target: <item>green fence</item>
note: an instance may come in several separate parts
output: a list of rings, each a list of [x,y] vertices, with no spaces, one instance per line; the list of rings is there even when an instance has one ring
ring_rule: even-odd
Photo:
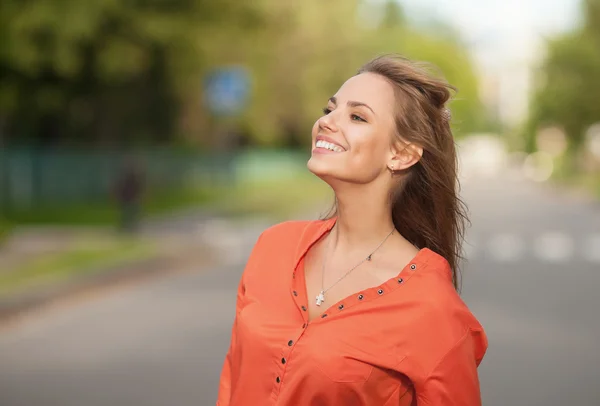
[[[29,209],[50,204],[97,202],[109,198],[116,181],[126,162],[132,162],[142,170],[146,191],[159,192],[250,180],[255,179],[282,178],[306,170],[305,164],[308,157],[304,152],[248,150],[237,154],[184,152],[167,149],[149,149],[132,152],[110,151],[7,149],[0,151],[0,201],[5,212],[14,208]]]

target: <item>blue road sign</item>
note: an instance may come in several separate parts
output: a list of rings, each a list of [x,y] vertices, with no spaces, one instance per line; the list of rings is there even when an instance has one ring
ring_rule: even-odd
[[[204,92],[206,105],[213,115],[228,116],[239,114],[245,106],[248,98],[250,81],[248,71],[243,67],[238,66],[234,67],[226,67],[217,69],[208,74],[206,78]]]

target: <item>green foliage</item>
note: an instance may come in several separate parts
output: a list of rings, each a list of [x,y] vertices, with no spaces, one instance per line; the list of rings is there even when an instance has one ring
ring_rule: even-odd
[[[291,2],[283,4],[271,16],[277,21],[286,21],[275,41],[263,36],[258,42],[265,45],[263,52],[257,61],[250,64],[255,75],[254,102],[245,118],[257,141],[267,144],[278,143],[293,145],[308,143],[310,129],[326,101],[349,76],[354,74],[362,64],[371,58],[384,53],[401,53],[413,59],[428,61],[440,68],[445,77],[460,90],[451,105],[457,135],[481,129],[485,125],[482,108],[478,95],[478,85],[472,62],[465,48],[455,36],[419,31],[408,23],[398,2],[392,1],[379,5],[369,3],[368,8],[356,0],[331,0],[325,5],[317,0],[306,0],[300,8]],[[378,24],[374,25],[360,19],[366,14],[377,14],[377,7],[382,8],[383,14]]]
[[[482,106],[478,94],[478,84],[471,57],[456,37],[449,35],[441,35],[446,27],[441,27],[437,30],[441,34],[424,32],[415,29],[410,26],[382,24],[379,29],[370,33],[371,37],[369,43],[376,44],[376,53],[400,53],[414,60],[426,61],[439,70],[439,74],[447,79],[451,84],[457,88],[457,93],[450,103],[453,118],[454,130],[458,136],[469,132],[482,130],[485,125]]]
[[[380,4],[358,0],[302,1],[258,0],[253,2],[196,0],[91,0],[83,2],[72,0],[6,0],[0,3],[0,122],[6,122],[4,135],[11,143],[25,143],[100,145],[119,143],[170,144],[183,139],[211,147],[215,141],[214,123],[202,105],[202,77],[217,65],[240,64],[247,66],[252,74],[252,99],[245,114],[236,121],[253,143],[268,145],[296,145],[306,142],[308,132],[327,98],[368,59],[385,52],[396,52],[435,63],[461,92],[452,106],[458,132],[470,131],[481,126],[477,84],[468,55],[458,40],[443,33],[426,33],[411,27],[397,1]],[[382,14],[378,23],[369,25],[364,16]]]
[[[31,256],[9,270],[1,269],[0,276],[0,297],[13,295],[25,291],[83,276],[101,272],[114,267],[151,258],[156,255],[156,248],[152,242],[122,237],[118,238],[114,236],[107,237],[83,237],[79,242],[61,251]]]
[[[33,0],[27,2],[8,0],[0,3],[2,41],[0,45],[0,116],[8,119],[7,133],[15,142],[30,139],[45,143],[63,142],[80,143],[113,143],[125,138],[132,140],[140,139],[158,142],[167,140],[174,131],[181,104],[179,89],[187,84],[183,79],[195,75],[206,54],[197,44],[206,27],[218,26],[225,30],[231,25],[248,27],[248,17],[253,14],[250,8],[232,0],[213,2],[208,0],[144,1],[91,0],[83,2],[72,0]]]
[[[12,227],[10,223],[2,217],[0,217],[0,248],[2,244],[6,239],[7,239],[10,234]]]
[[[577,150],[582,144],[584,133],[588,126],[600,120],[600,29],[598,29],[600,21],[600,0],[585,0],[584,5],[584,14],[585,18],[583,26],[572,32],[549,40],[547,55],[540,69],[538,89],[532,101],[531,114],[527,128],[528,149],[532,150],[535,146],[534,136],[538,128],[547,125],[558,125],[564,128],[568,138],[571,150]]]

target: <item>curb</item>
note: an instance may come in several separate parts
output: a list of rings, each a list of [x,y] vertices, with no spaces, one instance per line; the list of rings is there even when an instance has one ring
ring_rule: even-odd
[[[205,252],[204,247],[192,253],[178,253],[176,258],[172,255],[159,255],[141,260],[131,262],[108,268],[101,268],[50,286],[21,294],[17,294],[0,299],[0,327],[12,321],[34,311],[83,293],[117,286],[125,283],[141,281],[175,272],[181,272],[178,268],[190,261],[190,257],[197,259],[198,254],[202,254],[203,261],[195,261],[195,265],[201,268],[213,264],[213,258]]]

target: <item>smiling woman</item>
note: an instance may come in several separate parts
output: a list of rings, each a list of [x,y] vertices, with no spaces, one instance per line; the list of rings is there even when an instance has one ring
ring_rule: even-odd
[[[453,89],[444,81],[429,74],[424,67],[400,57],[384,56],[367,63],[333,95],[312,130],[312,154],[306,166],[333,189],[336,199],[335,213],[323,220],[281,223],[263,232],[251,253],[239,286],[231,344],[223,367],[217,404],[222,406],[253,405],[415,405],[476,406],[481,404],[477,368],[488,346],[485,332],[457,293],[457,267],[466,217],[464,207],[457,194],[457,158],[446,105]]]

